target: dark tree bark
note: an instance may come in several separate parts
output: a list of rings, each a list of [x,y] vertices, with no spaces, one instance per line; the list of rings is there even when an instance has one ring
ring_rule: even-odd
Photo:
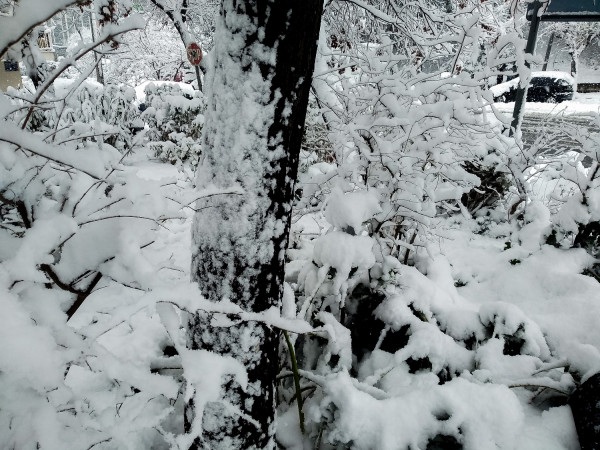
[[[300,147],[316,51],[323,0],[224,0],[216,30],[213,66],[209,71],[207,85],[209,100],[204,129],[203,155],[198,174],[198,186],[213,189],[239,187],[241,195],[216,195],[197,203],[198,212],[194,221],[192,275],[205,297],[212,301],[229,300],[247,311],[260,312],[280,305],[284,278],[284,256],[288,241],[294,185],[297,173]],[[203,406],[203,435],[193,446],[213,449],[274,449],[275,385],[279,332],[256,322],[219,326],[213,322],[217,318],[198,311],[189,321],[190,346],[234,358],[243,364],[248,374],[248,386],[245,391],[233,378],[224,379],[224,399]],[[188,405],[186,419],[188,430],[194,418],[194,406]]]
[[[569,402],[573,415],[578,435],[581,450],[600,450],[600,374],[595,374],[579,387],[570,397]]]

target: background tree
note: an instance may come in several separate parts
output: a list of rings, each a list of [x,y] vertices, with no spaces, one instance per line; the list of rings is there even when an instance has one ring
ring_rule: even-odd
[[[122,38],[118,53],[111,58],[110,63],[105,67],[107,80],[111,82],[131,83],[137,85],[146,80],[174,80],[178,73],[183,72],[188,63],[184,46],[170,22],[166,20],[163,13],[159,11],[144,12],[146,23],[144,30],[134,30]]]
[[[579,71],[579,59],[581,55],[588,47],[600,34],[600,25],[596,23],[578,22],[558,22],[554,23],[548,23],[544,28],[543,35],[549,35],[548,47],[551,48],[554,43],[556,37],[562,42],[571,58],[570,71],[572,76],[576,77]],[[547,50],[547,60],[549,55],[549,50]]]
[[[214,28],[214,22],[219,2],[215,0],[150,0],[153,5],[159,10],[163,12],[172,24],[179,35],[185,49],[192,43],[200,43],[203,53],[211,49],[213,44]],[[200,77],[199,70],[206,71],[206,59],[203,59],[195,70],[199,90],[203,90]],[[193,75],[189,79],[194,79]]]

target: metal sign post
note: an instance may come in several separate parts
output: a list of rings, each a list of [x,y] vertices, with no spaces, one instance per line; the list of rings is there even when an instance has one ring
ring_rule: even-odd
[[[512,137],[516,131],[522,117],[521,111],[523,110],[526,99],[528,84],[524,82],[525,80],[520,79],[515,100],[515,106],[513,112],[513,116],[510,127],[509,136]],[[538,13],[543,4],[539,1],[536,1],[529,5],[532,9],[531,22],[526,47],[524,53],[534,55],[538,30],[539,29],[540,17],[538,17]],[[530,65],[529,61],[526,56],[525,61],[525,67],[529,69]],[[527,17],[529,18],[529,11],[528,9]]]
[[[197,43],[192,43],[188,45],[186,50],[188,59],[190,63],[194,66],[197,78],[198,88],[201,92],[203,90],[200,76],[199,65],[203,57],[201,48],[199,47]]]

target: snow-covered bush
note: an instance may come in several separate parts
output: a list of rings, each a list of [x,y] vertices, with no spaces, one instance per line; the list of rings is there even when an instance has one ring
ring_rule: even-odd
[[[538,160],[539,164],[530,170],[535,184],[546,188],[544,200],[550,207],[552,228],[548,235],[547,242],[558,247],[569,248],[584,248],[592,257],[597,258],[600,254],[600,204],[599,189],[600,155],[598,151],[600,143],[600,134],[589,131],[587,127],[573,125],[564,121],[557,127],[559,132],[568,136],[573,144],[580,149],[578,153],[572,152],[562,153],[560,148],[553,148],[551,152],[541,156]],[[600,266],[596,263],[584,272],[599,279],[600,275]],[[597,114],[589,123],[598,123],[599,118]]]
[[[520,182],[520,175],[512,166],[513,153],[519,154],[513,140],[502,135],[504,125],[489,107],[492,97],[486,88],[495,67],[506,61],[508,51],[519,39],[514,32],[500,39],[507,31],[500,20],[504,14],[503,6],[495,3],[463,2],[456,11],[439,12],[439,6],[379,10],[343,5],[332,6],[324,22],[325,30],[321,38],[314,85],[315,100],[331,144],[328,157],[320,160],[333,165],[326,169],[321,162],[303,175],[304,196],[298,205],[299,213],[307,212],[328,202],[337,203],[340,197],[333,193],[335,186],[348,195],[358,191],[368,191],[379,203],[380,213],[371,215],[365,230],[376,239],[383,253],[407,261],[411,249],[428,239],[429,224],[440,213],[483,214],[504,200],[512,185]],[[357,13],[361,18],[357,29],[348,29],[341,17]],[[398,28],[389,28],[388,23],[402,23]]]
[[[178,84],[164,83],[157,84],[151,83],[145,87],[146,100],[144,104],[146,108],[141,116],[149,126],[147,137],[150,142],[150,146],[160,160],[174,164],[180,164],[186,162],[193,166],[197,165],[201,150],[201,135],[204,118],[203,114],[205,107],[203,94],[199,91],[194,91],[194,96],[190,97],[188,93],[183,91]]]
[[[160,375],[164,350],[171,341],[154,310],[155,300],[144,299],[143,293],[170,277],[163,275],[171,263],[153,255],[157,232],[169,218],[181,218],[180,193],[175,175],[157,177],[151,167],[138,165],[148,158],[141,147],[142,139],[133,132],[138,114],[133,104],[133,89],[99,85],[86,79],[89,68],[76,80],[64,80],[59,77],[73,60],[59,63],[35,92],[0,93],[0,314],[2,347],[0,353],[0,448],[167,448],[168,431],[182,429],[181,423],[168,417],[180,397],[181,381],[169,375]],[[132,17],[102,33],[94,48],[109,38],[136,26],[136,19]],[[15,18],[16,23],[26,26],[26,17]],[[83,54],[90,51],[90,45],[78,46]]]
[[[286,278],[295,295],[296,304],[287,308],[316,327],[313,333],[295,339],[295,354],[303,384],[293,384],[293,364],[288,363],[287,346],[282,345],[281,362],[285,369],[281,376],[281,442],[292,449],[301,440],[285,434],[296,420],[303,422],[310,440],[340,448],[368,449],[449,448],[454,449],[513,448],[519,444],[518,430],[524,426],[525,408],[514,388],[520,386],[561,391],[553,400],[562,405],[575,384],[573,376],[559,364],[540,326],[518,307],[502,302],[476,304],[465,299],[457,289],[467,283],[454,275],[455,270],[437,248],[439,228],[453,215],[461,215],[471,227],[471,213],[482,224],[477,231],[498,233],[509,243],[503,270],[510,270],[533,252],[539,251],[550,225],[548,210],[540,203],[527,203],[521,224],[495,225],[492,221],[508,220],[506,198],[520,196],[526,170],[535,158],[521,158],[522,148],[502,132],[506,119],[490,110],[491,96],[485,89],[493,71],[484,67],[506,59],[506,45],[519,42],[515,34],[483,41],[481,36],[490,33],[490,4],[462,2],[458,9],[443,16],[436,5],[429,10],[422,5],[409,21],[410,6],[382,10],[364,7],[361,25],[352,31],[344,26],[346,4],[335,10],[320,41],[321,56],[314,85],[334,157],[317,159],[301,175],[302,197],[299,201]],[[370,42],[362,44],[353,33],[363,39],[369,33]],[[427,68],[432,59],[439,65],[435,71]],[[502,215],[490,211],[500,204]]]
[[[0,147],[0,314],[3,319],[2,341],[8,343],[0,353],[0,378],[2,405],[0,447],[12,448],[55,448],[69,441],[74,448],[87,448],[101,441],[109,448],[145,447],[157,433],[156,428],[172,409],[170,400],[175,401],[180,387],[174,380],[151,374],[151,362],[160,356],[161,342],[168,338],[160,326],[134,306],[138,300],[133,292],[147,289],[155,271],[142,250],[152,245],[156,230],[169,214],[179,215],[179,205],[163,198],[166,194],[158,182],[147,179],[124,155],[99,136],[95,140],[94,129],[81,120],[61,130],[31,132],[21,129],[6,115],[3,119]],[[114,354],[104,338],[111,339],[115,328],[132,339],[150,339],[143,354],[139,354],[135,364]],[[108,301],[111,289],[116,297],[99,307],[108,315],[78,317],[82,307],[100,291]],[[120,303],[134,309],[115,322],[112,310]],[[2,94],[0,102],[2,112],[11,111],[19,105]],[[102,135],[101,118],[92,119]],[[126,320],[131,327],[119,327]]]
[[[516,306],[500,302],[475,304],[463,298],[456,286],[460,286],[447,259],[440,255],[417,252],[417,268],[406,266],[390,255],[381,260],[375,241],[366,236],[356,236],[337,231],[322,236],[313,244],[290,252],[291,258],[307,258],[299,273],[288,272],[288,280],[298,293],[297,315],[310,321],[315,327],[314,332],[296,339],[296,355],[303,380],[305,427],[311,439],[351,448],[427,448],[441,442],[452,446],[440,448],[513,448],[519,441],[518,429],[523,426],[525,410],[517,393],[508,387],[527,386],[536,391],[546,387],[563,393],[540,400],[541,409],[564,402],[575,381],[553,354],[540,327]],[[294,387],[284,371],[281,393],[285,401],[294,402]],[[282,434],[298,420],[294,405],[284,411]],[[508,272],[513,264],[510,256],[524,250],[515,248],[505,255],[504,267]],[[492,429],[488,425],[492,417],[497,426]]]
[[[52,132],[50,139],[54,142],[60,142],[60,137],[82,142],[93,141],[107,144],[123,153],[132,149],[134,135],[144,127],[140,117],[140,113],[134,104],[135,92],[132,87],[109,85],[104,86],[91,80],[70,80],[61,78],[55,81],[52,87],[41,96],[40,101],[49,103],[51,107],[35,107],[30,110],[25,109],[25,102],[21,102],[22,110],[14,115],[14,120],[27,122],[26,128],[33,132]],[[27,95],[25,91],[15,96]]]

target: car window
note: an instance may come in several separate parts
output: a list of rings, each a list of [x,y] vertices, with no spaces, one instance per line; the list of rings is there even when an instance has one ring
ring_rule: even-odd
[[[535,87],[540,87],[544,85],[546,79],[541,78],[537,77],[533,77],[530,83],[530,86]]]
[[[567,80],[561,79],[557,79],[546,77],[533,77],[530,83],[530,86],[535,87],[569,87],[572,85]]]

